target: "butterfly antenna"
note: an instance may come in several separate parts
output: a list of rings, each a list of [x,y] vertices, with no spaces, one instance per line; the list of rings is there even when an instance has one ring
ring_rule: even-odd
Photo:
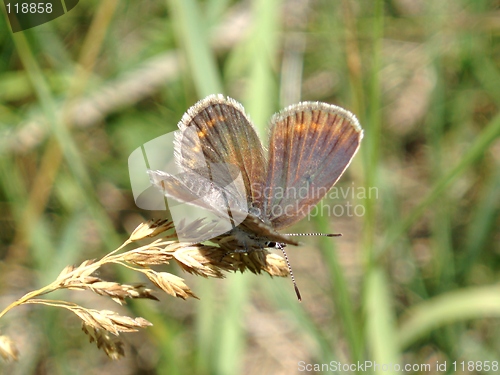
[[[292,282],[293,282],[294,287],[299,303],[302,300],[300,292],[295,280],[293,273],[292,268],[287,255],[285,251],[283,246],[279,246],[279,248],[282,252],[286,261],[288,267]]]
[[[340,233],[290,233],[288,234],[284,234],[287,236],[314,236],[333,237],[339,237],[343,235]]]

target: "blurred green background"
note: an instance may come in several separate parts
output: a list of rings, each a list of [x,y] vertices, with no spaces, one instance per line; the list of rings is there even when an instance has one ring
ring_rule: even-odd
[[[134,207],[126,161],[130,153],[145,142],[175,129],[184,111],[205,95],[221,92],[241,101],[265,139],[269,116],[285,106],[305,99],[341,105],[357,115],[366,133],[359,152],[337,188],[376,188],[377,195],[348,197],[332,204],[358,206],[362,215],[327,215],[302,222],[289,232],[342,232],[339,239],[304,238],[304,245],[287,250],[304,300],[298,304],[290,280],[234,273],[222,281],[189,276],[173,265],[167,270],[184,278],[201,300],[181,301],[158,292],[162,302],[136,301],[124,307],[86,292],[61,293],[54,297],[69,299],[87,307],[113,310],[150,320],[155,326],[138,333],[125,335],[127,357],[113,363],[81,334],[78,319],[67,312],[39,306],[23,306],[7,314],[0,323],[0,331],[13,337],[22,353],[18,364],[0,363],[1,374],[267,374],[317,373],[312,364],[325,364],[324,373],[351,373],[334,368],[335,363],[411,364],[410,373],[435,374],[446,360],[446,373],[497,374],[491,361],[500,361],[500,228],[500,2],[481,0],[366,0],[362,1],[296,0],[185,0],[149,1],[85,0],[61,18],[13,35],[4,10],[0,25],[0,307],[53,280],[64,266],[102,256],[122,243],[135,226],[154,215]],[[145,281],[134,274],[111,266],[98,276],[127,283]]]

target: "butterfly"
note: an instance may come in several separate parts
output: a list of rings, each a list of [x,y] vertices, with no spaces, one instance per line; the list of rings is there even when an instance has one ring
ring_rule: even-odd
[[[209,239],[229,253],[251,253],[268,248],[276,248],[283,251],[298,298],[301,299],[284,247],[299,244],[292,236],[278,232],[308,216],[310,210],[323,198],[338,180],[349,165],[357,151],[363,136],[363,131],[356,117],[350,112],[337,106],[320,102],[302,102],[288,107],[273,116],[270,121],[269,145],[267,153],[242,105],[233,99],[220,94],[209,96],[189,108],[178,124],[179,131],[175,134],[174,143],[175,162],[181,173],[175,174],[157,170],[148,170],[150,181],[168,198],[187,203],[215,215],[226,226]]]

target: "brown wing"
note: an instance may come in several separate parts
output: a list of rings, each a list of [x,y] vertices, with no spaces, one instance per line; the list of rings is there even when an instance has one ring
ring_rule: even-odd
[[[260,192],[262,188],[266,170],[266,164],[262,145],[252,124],[246,115],[241,104],[232,99],[219,94],[210,96],[200,101],[190,108],[178,124],[180,130],[175,139],[175,148],[176,162],[183,171],[194,170],[203,177],[222,187],[228,184],[234,176],[229,173],[225,176],[221,171],[230,171],[234,166],[241,174],[246,192],[248,207],[261,207],[262,199]],[[219,165],[218,172],[214,174],[213,165]],[[223,164],[230,164],[232,167],[224,169]]]
[[[271,129],[269,153],[269,164],[266,182],[264,210],[266,217],[275,229],[284,228],[302,219],[326,194],[336,182],[350,163],[358,148],[363,135],[363,132],[355,116],[342,108],[324,103],[312,102],[304,102],[287,108],[274,116],[271,120]]]

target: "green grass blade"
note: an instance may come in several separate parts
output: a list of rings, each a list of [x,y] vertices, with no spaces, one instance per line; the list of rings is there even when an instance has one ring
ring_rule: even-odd
[[[190,75],[191,75],[198,94],[200,98],[216,93],[222,93],[223,89],[214,54],[210,47],[208,40],[209,30],[207,30],[206,20],[202,17],[202,13],[199,3],[193,0],[169,0],[168,3],[177,27],[177,37],[180,45],[186,54]]]
[[[410,308],[405,312],[405,316],[399,326],[399,343],[401,348],[405,348],[432,331],[432,330],[447,324],[472,319],[477,319],[491,317],[500,317],[500,286],[490,286],[462,289],[446,293],[430,299]]]
[[[411,226],[422,214],[441,194],[445,193],[446,189],[475,162],[483,156],[485,152],[500,135],[500,115],[496,115],[491,121],[477,137],[462,158],[459,163],[440,179],[436,183],[432,189],[412,211],[407,217],[398,224],[392,227],[379,251],[379,255],[386,250],[404,233],[408,230]]]
[[[371,354],[370,359],[381,364],[400,364],[401,357],[397,340],[397,333],[393,308],[393,303],[389,283],[382,269],[378,268],[374,268],[366,278],[365,294],[366,333],[368,350]],[[391,370],[386,373],[391,373]]]

